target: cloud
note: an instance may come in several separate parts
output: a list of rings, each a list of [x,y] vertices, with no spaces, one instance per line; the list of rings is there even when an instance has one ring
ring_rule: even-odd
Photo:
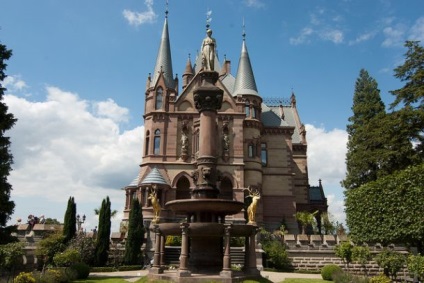
[[[359,44],[359,43],[367,41],[375,37],[376,33],[375,31],[370,31],[372,32],[367,32],[363,33],[356,37],[356,39],[354,40],[349,41],[349,45],[352,45]]]
[[[153,7],[153,0],[145,0],[145,6],[146,4],[147,11],[141,12],[137,12],[125,9],[123,12],[123,15],[130,25],[135,26],[139,26],[146,23],[153,23],[155,22],[157,18],[157,14],[154,12]]]
[[[244,2],[246,6],[254,8],[261,8],[265,6],[265,4],[260,0],[245,0]]]
[[[327,30],[322,30],[319,34],[322,39],[330,41],[336,44],[342,43],[344,38],[343,32],[341,30],[335,29],[325,29]]]
[[[15,94],[9,94],[4,97],[5,102],[18,120],[15,126],[7,133],[11,138],[11,151],[14,157],[13,170],[7,180],[13,185],[12,198],[16,204],[15,215],[23,218],[29,214],[44,215],[62,221],[69,196],[74,196],[77,203],[79,213],[88,215],[86,225],[97,226],[95,216],[90,216],[95,208],[99,207],[103,198],[110,196],[113,208],[121,212],[124,204],[124,192],[120,189],[130,183],[137,174],[141,156],[143,127],[138,127],[121,133],[118,122],[123,121],[128,110],[117,105],[111,100],[91,102],[82,99],[75,93],[69,92],[49,85],[46,89],[46,100],[38,102],[32,102]],[[113,222],[113,229],[118,230],[120,218],[116,218]]]
[[[401,24],[398,24],[394,26],[385,27],[383,30],[383,34],[385,38],[382,44],[383,47],[402,46],[404,41],[406,30],[407,30],[405,26]]]
[[[2,86],[6,88],[10,91],[21,91],[27,88],[28,87],[25,82],[19,77],[21,76],[7,76],[2,83],[4,85]]]
[[[312,28],[306,27],[304,28],[303,28],[299,35],[297,37],[293,37],[289,39],[290,44],[295,45],[297,45],[307,43],[309,42],[309,38],[314,32]]]
[[[419,41],[424,42],[424,17],[421,17],[417,19],[415,23],[411,28],[409,34],[409,40]]]

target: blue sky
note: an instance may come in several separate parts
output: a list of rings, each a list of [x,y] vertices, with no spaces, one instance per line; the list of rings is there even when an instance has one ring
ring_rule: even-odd
[[[165,15],[165,1],[81,1],[23,1],[3,1],[0,13],[0,41],[14,52],[7,69],[8,79],[3,83],[8,89],[5,101],[19,121],[9,134],[12,139],[12,152],[15,158],[14,170],[9,179],[14,188],[12,198],[17,204],[11,223],[18,217],[25,219],[28,214],[44,215],[62,220],[68,196],[75,195],[79,212],[87,214],[87,231],[97,225],[93,209],[100,206],[101,200],[107,195],[111,196],[113,208],[122,213],[124,194],[119,189],[127,184],[136,176],[141,157],[145,82],[148,74],[153,72]],[[347,136],[345,132],[347,120],[350,115],[355,82],[361,68],[365,68],[378,82],[382,97],[387,106],[393,99],[389,91],[401,87],[402,83],[393,76],[393,69],[401,63],[406,49],[402,46],[405,40],[424,40],[424,2],[420,0],[399,1],[367,0],[326,1],[322,0],[288,1],[233,0],[225,1],[169,0],[169,28],[174,72],[181,78],[189,53],[193,60],[205,34],[206,13],[211,13],[211,27],[218,45],[218,53],[221,63],[224,57],[232,61],[232,72],[235,76],[241,48],[244,20],[247,45],[259,92],[263,97],[286,98],[294,91],[302,121],[307,126],[310,184],[315,186],[321,177],[330,203],[330,209],[336,220],[343,221],[343,191],[339,184],[345,175],[344,158]]]

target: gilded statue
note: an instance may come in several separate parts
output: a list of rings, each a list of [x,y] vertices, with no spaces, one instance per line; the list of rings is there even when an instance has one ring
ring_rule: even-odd
[[[257,204],[260,198],[261,197],[259,192],[257,190],[253,191],[249,185],[249,188],[244,190],[247,190],[249,194],[246,198],[249,197],[253,198],[251,203],[247,209],[248,219],[248,224],[254,224],[256,223],[255,218],[257,206]]]
[[[154,217],[152,221],[154,223],[158,223],[159,221],[161,209],[161,206],[157,197],[156,186],[153,186],[153,190],[149,193],[148,199],[150,199],[152,204],[154,215]]]

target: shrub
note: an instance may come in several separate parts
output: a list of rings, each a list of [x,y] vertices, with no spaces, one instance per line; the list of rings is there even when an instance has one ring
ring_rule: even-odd
[[[76,237],[71,240],[68,247],[76,250],[80,252],[81,257],[81,261],[89,265],[93,265],[94,261],[95,253],[95,241],[93,238],[87,237],[84,233],[80,233],[76,235]]]
[[[273,240],[275,241],[271,241],[264,243],[263,248],[266,254],[266,261],[268,265],[268,267],[274,268],[281,271],[286,270],[290,270],[291,266],[291,263],[286,250],[282,243],[279,241],[277,241]]]
[[[333,279],[333,275],[337,273],[341,273],[342,271],[341,267],[337,266],[339,265],[329,264],[331,265],[325,265],[321,270],[321,275],[323,280],[332,281]]]
[[[63,252],[64,253],[59,253],[54,256],[53,260],[57,267],[58,266],[63,267],[67,267],[79,262],[81,262],[81,256],[79,252],[77,250],[73,249],[68,249]]]
[[[348,269],[349,267],[349,265],[352,261],[352,251],[353,247],[351,243],[349,242],[342,242],[342,243],[336,246],[334,250],[335,250],[335,255],[340,258],[341,258]]]
[[[391,282],[390,278],[383,274],[379,274],[381,275],[374,276],[370,278],[369,282],[372,283],[389,283]]]
[[[424,256],[418,255],[410,255],[408,258],[407,265],[409,273],[413,276],[416,276],[422,279],[424,278]]]
[[[18,283],[35,283],[36,281],[32,274],[27,272],[22,272],[17,276],[15,277],[13,282]]]
[[[65,282],[67,281],[67,277],[63,270],[53,269],[49,269],[45,271],[43,275],[40,274],[41,280],[39,281],[44,282]]]
[[[397,272],[401,270],[405,263],[405,256],[397,252],[385,249],[385,250],[378,254],[375,259],[379,267],[383,268],[385,276],[389,276],[393,278],[391,279],[396,279]]]
[[[84,279],[88,278],[90,271],[90,267],[86,264],[82,262],[78,263],[76,263],[70,266],[70,269],[75,270],[77,274],[77,278],[75,279]]]
[[[333,281],[336,283],[368,283],[369,281],[367,277],[360,276],[354,275],[350,273],[341,271],[342,272],[338,272],[334,273],[333,277]]]

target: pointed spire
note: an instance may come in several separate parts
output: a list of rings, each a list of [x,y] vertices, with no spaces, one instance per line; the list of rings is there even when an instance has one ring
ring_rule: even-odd
[[[155,68],[151,85],[151,87],[155,85],[158,79],[161,72],[163,72],[164,77],[166,86],[170,88],[174,88],[175,84],[173,79],[173,75],[171,55],[170,42],[169,38],[168,25],[168,6],[165,13],[165,20],[162,33],[160,45],[157,57]]]
[[[194,75],[193,69],[192,66],[190,56],[190,54],[189,54],[185,69],[185,70],[182,77],[183,77],[183,83],[182,88],[184,89],[190,82]]]
[[[246,94],[259,96],[250,60],[249,55],[247,49],[245,37],[246,35],[244,27],[244,19],[243,21],[243,40],[241,54],[238,67],[236,78],[233,95],[235,96],[239,94],[241,95]]]

